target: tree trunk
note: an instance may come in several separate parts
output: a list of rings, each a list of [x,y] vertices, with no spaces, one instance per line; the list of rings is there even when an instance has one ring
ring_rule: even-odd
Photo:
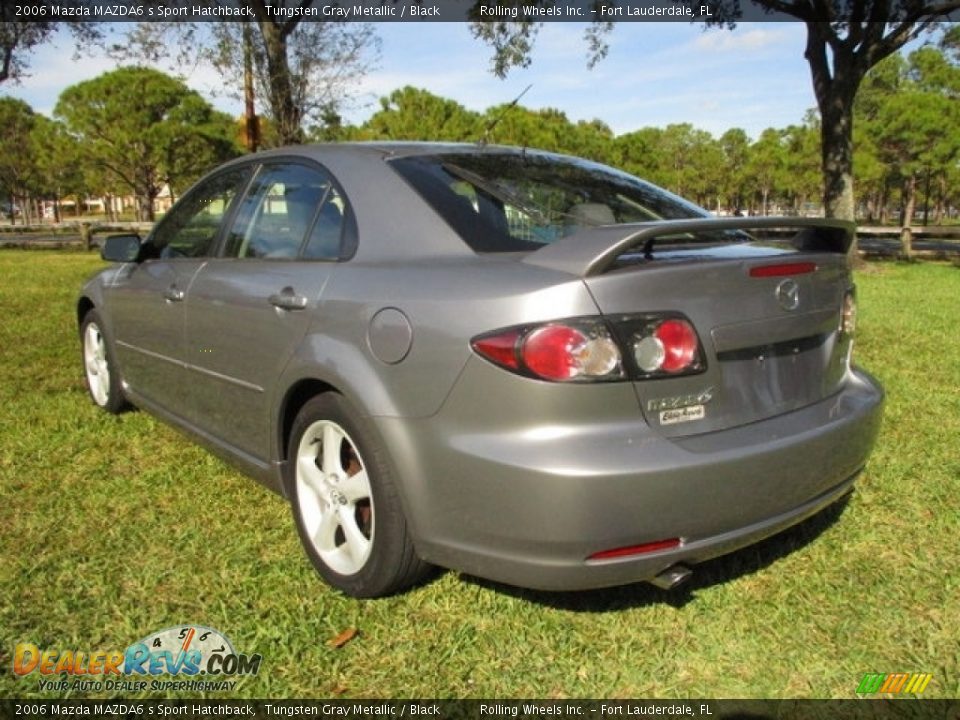
[[[907,179],[904,186],[904,205],[903,214],[901,222],[902,229],[901,234],[902,255],[904,259],[911,260],[913,256],[912,243],[912,227],[916,201],[916,178],[915,174],[911,174]]]
[[[807,32],[806,58],[810,67],[814,90],[821,117],[821,158],[824,188],[824,208],[826,217],[855,221],[853,179],[853,104],[858,87],[867,68],[862,66],[849,47],[834,44],[832,62],[827,59],[827,38],[833,32],[829,23],[811,20],[806,22]],[[856,236],[848,252],[851,263],[857,264],[859,259]]]
[[[80,222],[80,233],[84,248],[87,252],[93,248],[91,224],[88,222]]]
[[[248,152],[254,153],[259,149],[258,124],[255,109],[255,104],[253,74],[253,48],[252,31],[249,21],[244,21],[242,34],[243,42],[244,82],[245,128],[245,142]]]
[[[826,109],[821,109],[823,120],[821,127],[822,141],[822,163],[824,178],[824,203],[826,216],[851,221],[855,219],[855,212],[852,164],[853,160],[852,125],[852,98],[839,97],[829,100]]]
[[[938,175],[937,188],[937,199],[935,209],[935,225],[943,225],[945,210],[946,176],[945,172],[941,171]]]
[[[301,126],[301,113],[294,100],[288,61],[286,39],[281,29],[274,21],[266,19],[259,22],[264,41],[269,79],[269,97],[279,143],[283,145],[302,143],[304,138]]]
[[[157,193],[148,190],[146,193],[137,195],[137,210],[136,214],[138,222],[143,222],[147,221],[151,222],[155,220],[154,209],[154,201]]]

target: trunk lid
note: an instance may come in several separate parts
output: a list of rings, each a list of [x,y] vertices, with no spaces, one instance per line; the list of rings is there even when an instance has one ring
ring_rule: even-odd
[[[692,323],[699,337],[705,368],[697,374],[634,380],[631,385],[646,421],[665,436],[680,436],[727,429],[786,413],[822,400],[838,391],[847,367],[850,338],[840,333],[842,306],[851,283],[845,254],[853,226],[831,221],[806,221],[796,234],[771,234],[787,221],[749,220],[753,234],[730,233],[731,221],[698,220],[679,235],[670,222],[642,230],[636,242],[618,240],[606,237],[608,245],[619,244],[617,251],[597,250],[603,243],[594,235],[595,247],[580,259],[584,282],[618,336],[624,352],[633,352],[637,314],[680,313]],[[559,247],[546,262],[555,262],[561,255],[572,269],[572,253]]]

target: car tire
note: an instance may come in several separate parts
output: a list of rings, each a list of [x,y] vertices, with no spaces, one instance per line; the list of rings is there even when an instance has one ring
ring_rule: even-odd
[[[111,346],[104,333],[102,320],[98,312],[92,309],[86,313],[80,326],[81,350],[87,389],[92,401],[100,408],[112,414],[118,414],[128,406],[123,393],[122,384]]]
[[[353,597],[376,597],[392,594],[408,587],[424,577],[430,567],[416,556],[398,495],[381,448],[358,414],[341,394],[329,392],[309,400],[299,412],[292,426],[287,457],[285,483],[299,537],[310,560],[328,584]]]

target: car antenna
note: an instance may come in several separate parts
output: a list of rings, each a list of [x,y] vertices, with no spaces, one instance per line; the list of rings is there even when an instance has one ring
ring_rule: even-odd
[[[506,114],[510,110],[517,105],[520,100],[531,88],[533,84],[528,84],[528,86],[515,98],[485,127],[482,138],[478,141],[478,145],[482,148],[488,144],[490,135],[493,130]]]

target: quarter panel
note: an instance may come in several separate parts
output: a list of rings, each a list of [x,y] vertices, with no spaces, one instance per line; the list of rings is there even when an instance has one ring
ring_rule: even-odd
[[[302,345],[285,373],[283,388],[305,377],[314,377],[338,388],[369,416],[425,417],[436,413],[472,352],[469,339],[479,334],[515,324],[597,314],[597,308],[582,282],[559,273],[533,269],[510,260],[477,257],[465,262],[428,261],[400,264],[351,262],[339,265],[325,288],[323,302]],[[368,329],[377,312],[386,307],[398,309],[409,320],[413,338],[409,353],[400,362],[388,363],[375,358],[368,341]]]

